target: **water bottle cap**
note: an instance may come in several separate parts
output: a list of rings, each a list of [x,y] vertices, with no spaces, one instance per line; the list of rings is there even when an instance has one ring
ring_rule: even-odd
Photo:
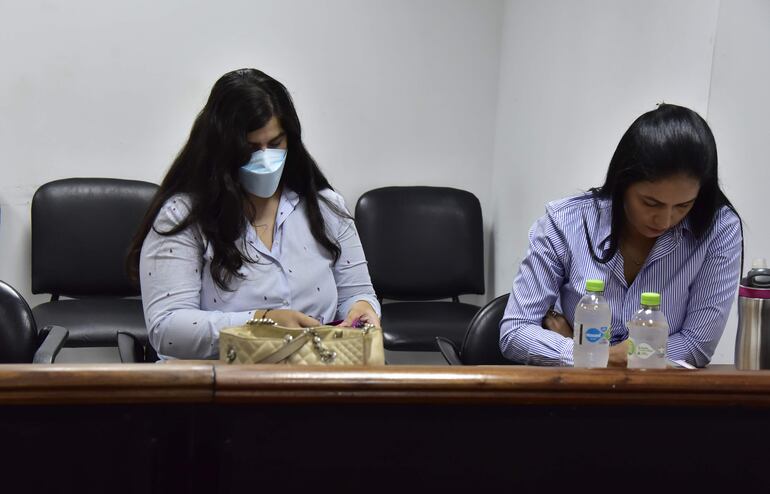
[[[659,306],[661,301],[661,294],[654,292],[646,292],[641,294],[641,304],[647,306]]]
[[[752,269],[762,269],[767,268],[767,262],[765,258],[757,258],[753,260],[752,265]]]
[[[586,282],[586,291],[591,292],[604,292],[604,281],[595,279],[587,279]]]

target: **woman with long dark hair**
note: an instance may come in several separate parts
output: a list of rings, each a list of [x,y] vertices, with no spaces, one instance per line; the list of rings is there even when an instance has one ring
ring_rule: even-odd
[[[162,358],[217,358],[219,331],[226,327],[240,325],[254,317],[269,318],[287,327],[310,327],[340,319],[345,326],[369,323],[379,326],[380,307],[371,284],[362,247],[352,219],[340,195],[334,191],[302,143],[300,122],[287,88],[266,74],[254,69],[242,69],[225,74],[215,83],[207,102],[195,121],[188,139],[166,175],[131,248],[128,259],[129,270],[140,283],[150,343]]]
[[[663,309],[670,326],[667,357],[701,367],[708,365],[726,324],[740,274],[742,259],[742,224],[739,216],[719,186],[716,144],[710,128],[696,112],[680,106],[665,104],[639,117],[623,135],[612,158],[604,184],[582,195],[552,202],[530,231],[530,247],[514,280],[511,296],[500,326],[500,347],[505,356],[517,362],[538,365],[573,365],[572,321],[577,304],[584,293],[587,279],[605,280],[605,295],[612,309],[610,365],[623,366],[626,362],[627,322],[638,308],[641,292],[661,292]]]

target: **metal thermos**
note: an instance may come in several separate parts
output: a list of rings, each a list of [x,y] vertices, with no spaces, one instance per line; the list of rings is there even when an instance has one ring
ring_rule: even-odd
[[[754,261],[752,268],[740,284],[738,302],[738,314],[739,318],[735,354],[735,364],[738,369],[747,370],[770,369],[770,269],[767,268],[765,259]]]

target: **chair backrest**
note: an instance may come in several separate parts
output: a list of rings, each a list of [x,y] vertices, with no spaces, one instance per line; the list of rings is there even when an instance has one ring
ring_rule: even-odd
[[[371,190],[360,196],[355,209],[355,220],[368,262],[369,270],[375,290],[380,297],[397,300],[427,300],[454,297],[461,294],[484,293],[483,229],[481,207],[475,195],[466,191],[443,187],[411,186],[407,187],[388,187]]]
[[[137,230],[158,187],[154,184],[140,181],[103,178],[72,178],[50,182],[37,189],[32,201],[32,292],[75,297],[91,295],[128,296],[139,295],[139,289],[129,281],[125,268],[125,262],[130,242]]]
[[[494,365],[513,364],[513,362],[505,358],[502,354],[499,347],[500,334],[499,325],[504,313],[510,294],[505,294],[494,299],[480,309],[469,324],[460,354],[460,359],[464,365]]]
[[[31,363],[37,347],[37,327],[31,309],[25,300],[15,289],[5,282],[0,281],[0,363]]]

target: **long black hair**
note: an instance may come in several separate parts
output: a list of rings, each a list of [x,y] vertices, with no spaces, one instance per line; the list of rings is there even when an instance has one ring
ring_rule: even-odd
[[[625,222],[624,197],[629,186],[640,181],[655,181],[679,174],[683,174],[698,180],[700,184],[700,190],[688,216],[695,238],[701,238],[712,228],[715,215],[725,205],[740,217],[719,186],[717,150],[713,134],[705,120],[693,110],[678,105],[662,104],[656,109],[645,113],[636,119],[622,137],[611,160],[604,183],[601,187],[589,189],[595,199],[610,199],[612,206],[611,230],[608,248],[602,256],[597,255],[589,237],[587,222],[583,221],[584,230],[592,256],[598,262],[605,264],[610,261],[619,248],[619,237]]]
[[[324,201],[335,214],[348,215],[318,193],[323,189],[333,189],[301,141],[301,125],[289,92],[279,81],[256,69],[240,69],[225,74],[214,84],[207,102],[193,124],[189,137],[168,171],[131,245],[126,264],[132,280],[137,281],[140,254],[143,243],[164,203],[177,193],[187,194],[191,199],[190,214],[172,230],[158,233],[162,235],[173,235],[192,225],[198,225],[205,237],[213,246],[214,255],[211,265],[212,276],[219,287],[226,290],[233,277],[240,277],[238,272],[244,262],[253,262],[236,245],[255,214],[238,179],[238,169],[248,162],[253,151],[247,140],[247,134],[264,127],[273,116],[278,119],[286,134],[288,150],[281,183],[298,194],[304,201],[312,234],[318,243],[327,250],[336,262],[342,249],[327,231],[318,200]]]

